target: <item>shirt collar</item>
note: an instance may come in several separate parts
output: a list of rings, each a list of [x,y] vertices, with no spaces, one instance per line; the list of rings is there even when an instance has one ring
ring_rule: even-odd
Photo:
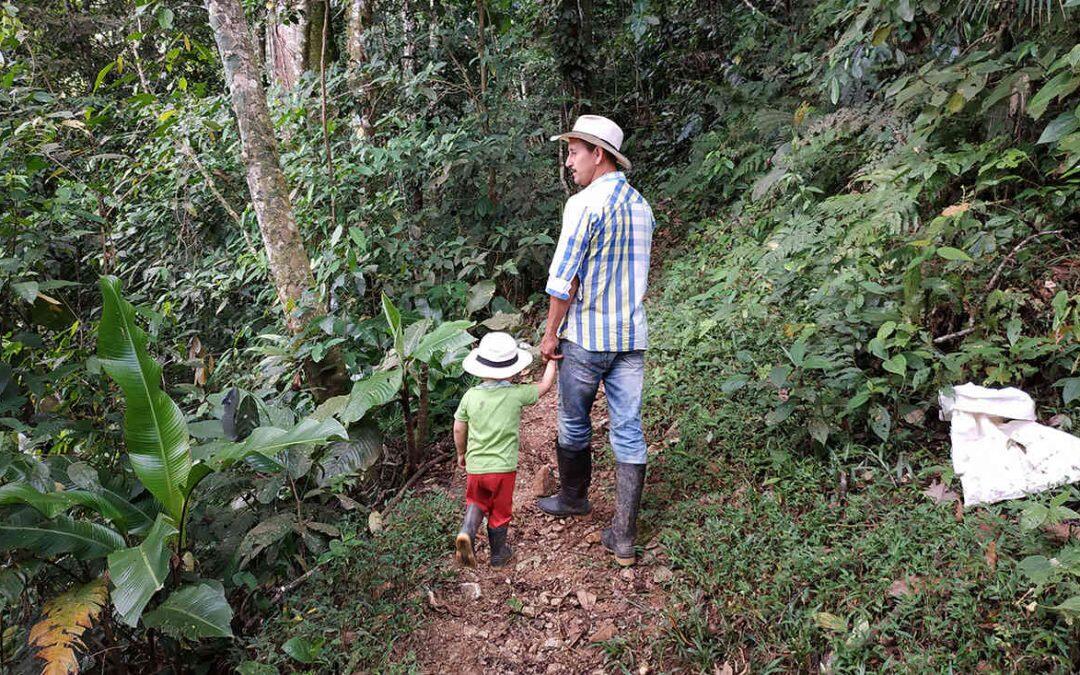
[[[487,382],[483,382],[476,386],[481,389],[491,389],[512,386],[510,382],[506,380],[499,380],[497,381]]]
[[[625,176],[622,171],[616,170],[617,171],[610,172],[596,179],[593,183],[594,184],[605,182],[609,180],[625,180]]]

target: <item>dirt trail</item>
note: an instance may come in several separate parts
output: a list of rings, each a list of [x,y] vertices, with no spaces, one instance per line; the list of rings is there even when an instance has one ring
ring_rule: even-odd
[[[498,570],[488,566],[486,531],[479,536],[477,569],[465,569],[455,566],[451,558],[453,533],[447,532],[447,564],[455,570],[451,581],[433,590],[435,603],[426,605],[429,621],[424,628],[396,645],[400,655],[413,650],[425,673],[574,673],[603,672],[606,655],[600,643],[614,638],[627,639],[631,645],[661,627],[666,597],[660,585],[671,573],[656,541],[637,541],[643,554],[634,568],[620,569],[599,542],[600,531],[613,517],[614,479],[610,450],[602,450],[607,440],[606,405],[601,395],[594,410],[594,472],[590,496],[594,511],[587,516],[560,520],[544,514],[535,506],[534,477],[547,465],[554,467],[557,397],[554,391],[537,404],[523,411],[520,457],[510,534],[514,557],[508,566]],[[464,476],[460,470],[437,481],[464,505]],[[637,654],[639,668],[648,655]]]

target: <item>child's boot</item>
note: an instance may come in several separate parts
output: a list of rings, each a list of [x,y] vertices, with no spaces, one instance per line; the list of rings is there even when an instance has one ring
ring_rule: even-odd
[[[507,542],[508,530],[508,523],[497,528],[487,527],[490,550],[490,563],[492,567],[503,567],[510,561],[513,552]]]
[[[456,549],[455,558],[460,564],[472,567],[476,567],[475,548],[475,541],[476,535],[484,516],[483,511],[476,504],[469,504],[466,509],[461,528],[456,538],[455,545]]]

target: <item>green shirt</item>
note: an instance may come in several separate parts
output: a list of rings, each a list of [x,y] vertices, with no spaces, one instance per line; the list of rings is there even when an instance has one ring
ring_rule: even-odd
[[[470,389],[463,396],[455,414],[455,420],[468,423],[468,434],[466,452],[466,473],[473,474],[503,473],[516,471],[518,462],[520,421],[522,407],[538,402],[539,390],[535,384],[513,385],[505,381],[482,383]]]

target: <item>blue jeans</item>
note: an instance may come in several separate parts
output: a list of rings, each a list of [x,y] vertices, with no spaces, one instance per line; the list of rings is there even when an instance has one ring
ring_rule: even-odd
[[[644,351],[610,352],[591,352],[565,339],[560,341],[560,351],[564,358],[559,363],[558,439],[561,447],[570,452],[590,451],[592,433],[591,410],[601,381],[603,381],[609,410],[610,443],[617,463],[646,464],[646,447],[641,424],[641,406],[644,372]]]

